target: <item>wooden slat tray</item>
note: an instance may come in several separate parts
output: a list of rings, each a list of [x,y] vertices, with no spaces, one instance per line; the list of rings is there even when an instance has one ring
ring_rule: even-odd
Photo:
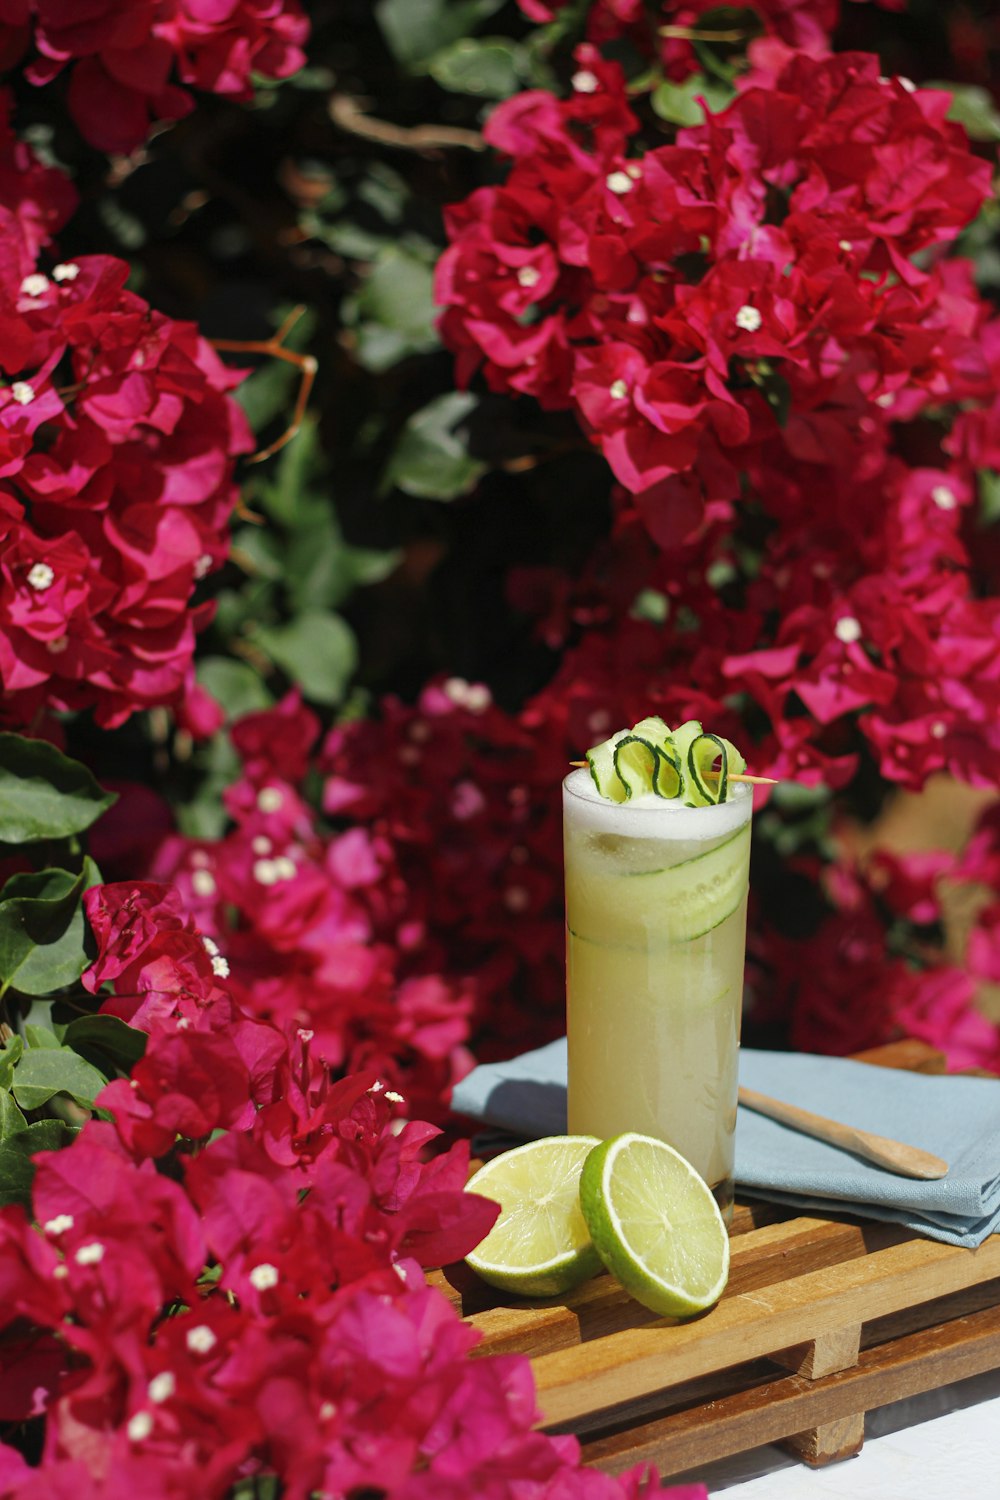
[[[1000,1233],[973,1251],[945,1245],[894,1226],[843,1216],[808,1216],[771,1204],[738,1202],[733,1222],[730,1282],[718,1307],[686,1324],[656,1317],[627,1296],[609,1276],[601,1276],[564,1298],[528,1303],[490,1291],[463,1266],[450,1267],[432,1278],[483,1336],[480,1353],[524,1352],[532,1358],[545,1427],[579,1436],[586,1461],[613,1473],[649,1461],[666,1477],[766,1443],[781,1441],[812,1466],[849,1456],[862,1447],[866,1411],[1000,1366]],[[862,1061],[929,1072],[944,1071],[944,1058],[925,1045],[909,1041],[861,1055]]]

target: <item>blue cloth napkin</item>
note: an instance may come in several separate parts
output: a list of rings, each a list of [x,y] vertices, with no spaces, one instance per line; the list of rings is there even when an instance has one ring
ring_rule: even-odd
[[[946,1178],[926,1182],[897,1176],[862,1159],[741,1107],[738,1113],[735,1174],[741,1193],[816,1211],[837,1209],[866,1217],[898,1222],[927,1236],[970,1248],[1000,1229],[1000,1080],[917,1074],[815,1055],[744,1050],[740,1054],[740,1081],[745,1086],[840,1121],[925,1149],[951,1163]],[[454,1089],[452,1106],[455,1111],[526,1139],[566,1131],[566,1042],[562,1039],[511,1061],[477,1067]]]

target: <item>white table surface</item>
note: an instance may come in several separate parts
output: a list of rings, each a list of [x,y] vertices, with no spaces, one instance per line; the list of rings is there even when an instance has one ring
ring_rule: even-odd
[[[1000,1500],[1000,1371],[995,1371],[869,1412],[866,1421],[866,1439],[860,1455],[813,1471],[775,1446],[767,1446],[666,1481],[670,1484],[699,1480],[707,1485],[711,1497],[724,1496],[726,1500]]]

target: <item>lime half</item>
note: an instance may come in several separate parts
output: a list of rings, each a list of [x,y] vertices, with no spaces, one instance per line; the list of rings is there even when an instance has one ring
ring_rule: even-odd
[[[595,1136],[560,1136],[540,1139],[506,1152],[485,1164],[470,1180],[466,1189],[501,1204],[501,1213],[487,1236],[465,1260],[483,1280],[504,1290],[528,1296],[556,1296],[599,1272],[602,1263],[591,1242],[580,1205],[579,1186],[583,1163],[599,1142]]]
[[[581,1208],[592,1239],[606,1267],[636,1300],[659,1314],[687,1317],[715,1304],[727,1283],[729,1264],[729,1238],[718,1207],[706,1183],[677,1151],[656,1138],[626,1132],[603,1143],[588,1156],[580,1181]]]

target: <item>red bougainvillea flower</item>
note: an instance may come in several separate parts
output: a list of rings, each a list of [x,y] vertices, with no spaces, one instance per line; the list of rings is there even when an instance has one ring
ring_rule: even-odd
[[[513,161],[505,184],[481,189],[446,213],[449,240],[436,274],[442,336],[454,350],[463,384],[480,370],[490,388],[532,395],[548,408],[572,408],[625,487],[640,495],[669,478],[691,474],[706,500],[737,496],[740,474],[763,444],[780,445],[791,458],[852,468],[886,430],[886,413],[909,420],[931,401],[992,402],[996,390],[976,338],[986,312],[962,267],[917,267],[912,258],[951,237],[974,216],[989,190],[989,166],[971,153],[961,130],[947,121],[947,96],[880,77],[878,60],[861,54],[813,57],[774,43],[731,106],[699,127],[679,132],[676,144],[640,153],[621,72],[582,46],[569,100],[529,91],[498,107],[485,128],[489,142]]]
[[[26,0],[0,12],[0,58],[17,58],[30,36],[38,54],[26,72],[32,82],[43,86],[69,66],[68,106],[85,138],[100,150],[128,152],[143,142],[154,119],[177,119],[193,107],[192,95],[173,80],[207,91],[242,99],[252,97],[252,75],[284,79],[303,65],[308,22],[298,0],[91,0],[83,7],[75,0]]]
[[[10,383],[0,395],[0,668],[7,724],[30,723],[39,708],[94,709],[99,724],[114,727],[139,708],[179,702],[188,691],[195,637],[209,613],[191,603],[198,580],[226,556],[226,524],[235,501],[234,460],[253,445],[246,419],[229,394],[241,376],[225,368],[194,326],[162,317],[124,286],[129,267],[111,257],[95,256],[23,273],[23,261],[0,270],[0,312],[12,332],[0,357]]]
[[[561,1497],[565,1500],[634,1500],[660,1492],[655,1471],[636,1470],[619,1480],[582,1468],[576,1440],[540,1434],[530,1364],[520,1356],[470,1360],[478,1336],[420,1270],[462,1257],[489,1231],[498,1207],[463,1190],[470,1162],[467,1142],[428,1158],[434,1127],[397,1120],[397,1097],[369,1072],[335,1081],[302,1032],[291,1047],[278,1030],[242,1012],[228,989],[225,959],[180,913],[176,897],[160,887],[97,888],[87,896],[100,954],[87,982],[114,986],[104,1006],[121,1010],[132,987],[175,997],[173,1009],[146,1010],[147,1052],[132,1078],[111,1084],[99,1099],[114,1121],[90,1121],[70,1147],[38,1158],[31,1217],[19,1208],[0,1209],[0,1422],[44,1419],[44,1448],[37,1468],[2,1447],[1,1500],[125,1500],[135,1494],[173,1500],[193,1493],[220,1500],[248,1477],[273,1478],[291,1500],[374,1487],[401,1500]],[[676,1490],[677,1500],[705,1500],[703,1486]],[[201,962],[177,945],[183,938],[201,948]],[[246,1046],[246,1028],[270,1039]]]
[[[942,912],[936,886],[941,876],[953,873],[953,860],[941,854],[898,856],[880,850],[862,866],[843,860],[821,872],[814,864],[800,863],[800,873],[813,882],[820,876],[831,908],[807,943],[790,940],[765,923],[756,923],[750,939],[754,996],[763,1012],[792,1015],[792,1043],[806,1051],[839,1055],[886,1043],[905,1035],[919,1037],[944,1052],[952,1069],[973,1066],[995,1069],[1000,1061],[1000,1035],[975,1004],[975,982],[971,975],[925,948],[925,961],[919,965],[887,951],[887,931],[907,922],[920,929],[938,921]]]

